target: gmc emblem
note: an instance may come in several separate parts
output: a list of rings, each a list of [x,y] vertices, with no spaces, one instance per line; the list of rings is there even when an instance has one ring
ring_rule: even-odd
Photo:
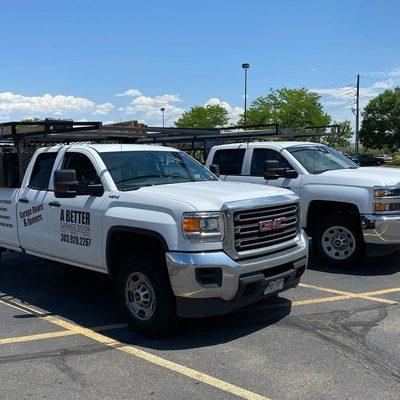
[[[285,217],[281,217],[281,218],[272,219],[270,220],[260,221],[259,224],[259,231],[262,232],[267,232],[271,231],[276,230],[282,227],[285,219]]]

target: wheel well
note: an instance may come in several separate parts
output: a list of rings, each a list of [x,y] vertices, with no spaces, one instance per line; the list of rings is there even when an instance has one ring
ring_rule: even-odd
[[[319,218],[329,215],[335,214],[340,215],[352,216],[359,219],[360,215],[359,211],[357,206],[351,203],[340,202],[330,201],[321,201],[312,201],[309,206],[308,210],[307,219],[307,229],[311,230],[314,226],[314,222]]]
[[[122,228],[112,228],[109,232],[107,238],[107,248],[106,250],[107,266],[111,278],[114,279],[119,269],[127,258],[135,254],[144,253],[160,260],[160,265],[163,265],[165,253],[168,250],[167,245],[163,237],[156,232],[132,228]]]

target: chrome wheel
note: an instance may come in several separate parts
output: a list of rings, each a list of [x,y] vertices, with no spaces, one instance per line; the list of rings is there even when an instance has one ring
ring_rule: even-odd
[[[354,236],[352,232],[348,229],[344,227],[340,226],[332,226],[324,231],[321,238],[322,247],[326,255],[336,260],[345,260],[351,256],[355,252],[356,246],[356,241]]]
[[[129,275],[126,282],[125,293],[125,298],[127,306],[134,317],[142,321],[148,320],[153,316],[155,308],[155,295],[154,290],[150,282],[144,274],[138,272],[134,272]]]

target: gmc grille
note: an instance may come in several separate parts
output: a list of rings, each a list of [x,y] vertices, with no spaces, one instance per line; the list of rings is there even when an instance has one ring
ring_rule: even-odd
[[[299,230],[298,209],[297,204],[286,204],[286,205],[267,207],[243,211],[237,211],[233,213],[234,235],[235,250],[239,253],[244,251],[260,249],[280,244],[293,239],[297,236]],[[280,219],[280,224],[279,228],[272,227],[269,231],[260,232],[260,223],[270,220],[275,220]]]

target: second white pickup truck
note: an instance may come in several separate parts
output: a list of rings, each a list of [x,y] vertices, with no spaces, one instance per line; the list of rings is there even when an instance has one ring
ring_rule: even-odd
[[[335,266],[347,265],[366,254],[377,255],[400,250],[400,169],[372,167],[361,168],[355,163],[335,150],[317,143],[301,142],[265,142],[220,145],[212,148],[207,159],[206,166],[218,165],[222,180],[260,184],[265,187],[276,186],[289,189],[299,195],[302,213],[302,225],[312,238],[313,247],[318,256],[327,264]]]
[[[10,249],[109,274],[114,281],[119,304],[131,325],[136,329],[147,334],[158,334],[170,328],[176,316],[195,317],[220,314],[254,302],[297,285],[306,268],[308,256],[307,238],[300,227],[298,197],[289,190],[271,187],[266,190],[254,185],[222,182],[203,166],[185,153],[168,147],[124,144],[76,144],[42,148],[36,151],[27,168],[21,184],[13,183],[18,175],[15,149],[4,150],[0,155],[0,250]]]

